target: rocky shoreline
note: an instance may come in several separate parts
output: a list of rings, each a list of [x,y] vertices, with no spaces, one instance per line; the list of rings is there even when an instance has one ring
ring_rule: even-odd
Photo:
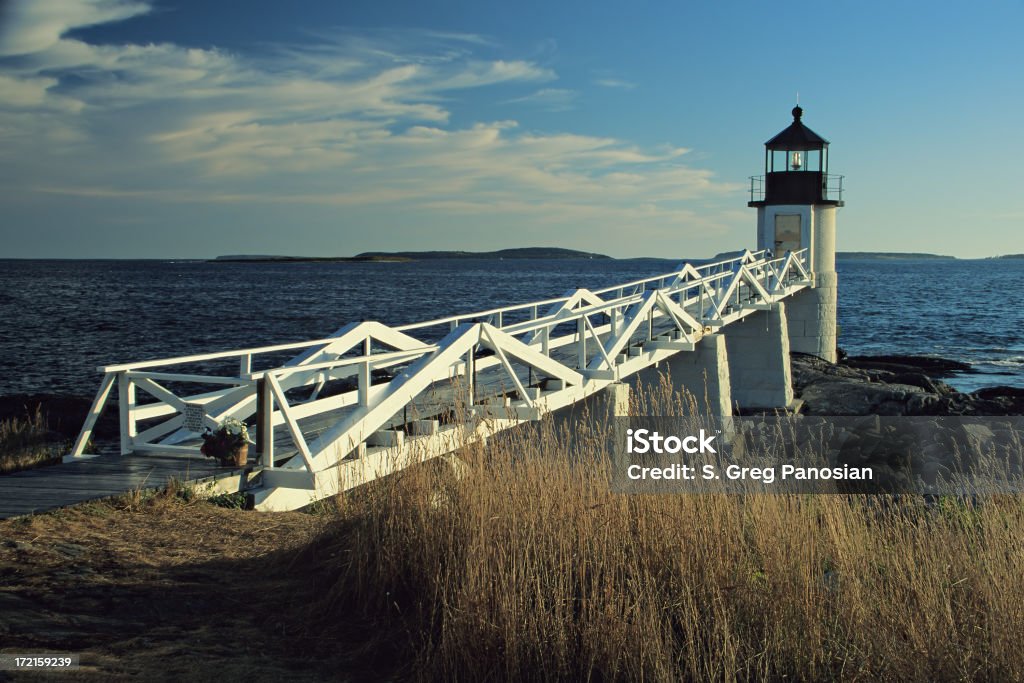
[[[828,416],[1005,416],[1024,415],[1024,389],[1004,386],[987,387],[970,393],[961,392],[942,381],[958,373],[970,372],[970,365],[946,359],[923,356],[873,356],[847,357],[833,364],[811,355],[795,353],[791,356],[792,378],[795,396],[803,401],[802,412],[809,415]]]

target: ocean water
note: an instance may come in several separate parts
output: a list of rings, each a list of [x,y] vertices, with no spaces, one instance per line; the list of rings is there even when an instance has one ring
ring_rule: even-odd
[[[970,363],[973,372],[955,377],[948,382],[964,392],[995,385],[1024,387],[1024,260],[903,260],[881,261],[840,260],[836,265],[839,276],[839,345],[853,355],[898,354],[933,355]]]
[[[214,263],[199,261],[88,261],[0,260],[0,395],[41,392],[93,395],[100,381],[99,365],[324,337],[348,322],[373,319],[393,325],[555,296],[577,287],[597,288],[672,271],[676,262],[647,260],[431,261],[403,263]],[[1024,261],[859,261],[841,260],[838,264],[840,345],[853,354],[933,354],[971,363],[975,371],[950,381],[963,390],[999,384],[1024,387]]]

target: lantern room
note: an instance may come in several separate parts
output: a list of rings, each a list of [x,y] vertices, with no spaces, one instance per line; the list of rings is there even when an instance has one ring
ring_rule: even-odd
[[[802,123],[803,108],[797,106],[792,109],[793,122],[785,129],[765,143],[765,174],[751,178],[751,199],[748,206],[781,205],[804,205],[825,204],[842,206],[842,177],[828,175],[828,142]]]

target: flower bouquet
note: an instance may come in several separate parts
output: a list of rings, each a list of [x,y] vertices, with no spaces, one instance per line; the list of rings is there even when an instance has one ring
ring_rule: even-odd
[[[208,429],[202,434],[203,444],[200,452],[207,457],[215,458],[224,466],[235,466],[240,467],[245,465],[248,457],[248,432],[245,424],[234,418],[228,418],[215,430]]]

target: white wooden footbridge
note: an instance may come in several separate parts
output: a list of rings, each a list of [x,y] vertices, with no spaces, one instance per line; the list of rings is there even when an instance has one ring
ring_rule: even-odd
[[[394,327],[371,321],[349,324],[328,337],[287,344],[224,351],[101,367],[103,378],[86,421],[66,462],[76,463],[87,483],[93,431],[100,413],[116,393],[120,432],[120,456],[103,455],[105,474],[118,457],[138,468],[139,458],[208,460],[199,455],[200,431],[233,417],[247,422],[255,438],[246,472],[221,477],[221,487],[246,488],[256,509],[294,509],[428,459],[451,453],[459,446],[570,406],[668,358],[697,351],[703,339],[810,286],[807,249],[776,257],[764,250],[697,267],[686,263],[673,272],[597,290],[578,289],[565,296]],[[196,462],[197,475],[210,474]]]
[[[641,376],[663,363],[678,383],[704,395],[708,412],[729,415],[733,408],[790,408],[789,351],[802,351],[834,362],[836,334],[835,212],[842,205],[842,176],[828,176],[827,142],[801,123],[802,108],[795,107],[792,125],[765,143],[765,175],[752,182],[749,206],[757,208],[758,251],[704,265],[683,264],[673,272],[594,291],[579,289],[560,297],[393,327],[376,322],[352,323],[327,338],[102,367],[101,385],[71,454],[57,467],[0,477],[0,516],[64,505],[171,473],[190,479],[211,477],[211,462],[200,455],[201,432],[230,418],[246,421],[255,437],[248,467],[212,478],[222,490],[246,490],[255,509],[294,509],[425,460],[447,455],[464,444],[574,406],[603,391]],[[116,392],[119,415],[120,455],[89,455],[97,418]]]

